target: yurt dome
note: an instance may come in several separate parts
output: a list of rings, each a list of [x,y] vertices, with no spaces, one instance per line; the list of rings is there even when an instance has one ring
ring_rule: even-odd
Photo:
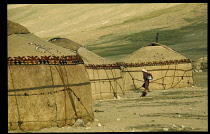
[[[119,60],[119,64],[121,64],[122,68],[124,84],[124,90],[141,88],[143,81],[141,69],[145,69],[151,73],[153,75],[154,79],[150,81],[150,88],[151,90],[156,89],[164,89],[181,87],[192,86],[193,84],[192,68],[191,61],[186,57],[179,53],[164,45],[162,45],[158,43],[150,43],[137,50],[131,54]]]
[[[53,38],[49,40],[49,42],[54,43],[56,43],[58,45],[59,43],[59,46],[66,48],[71,50],[76,51],[80,48],[79,47],[83,46],[81,45],[80,44],[73,41],[69,39],[65,38],[61,38],[57,37],[58,38]]]
[[[9,20],[7,22],[7,35],[16,34],[25,34],[30,33],[28,29],[21,25],[17,23],[13,22]]]
[[[57,38],[55,41],[54,38],[49,40],[49,42],[53,43],[59,46],[65,47],[71,51],[73,51],[82,57],[90,79],[92,91],[92,95],[94,100],[97,99],[110,99],[122,97],[124,96],[124,92],[123,89],[121,72],[120,67],[119,65],[112,61],[102,57],[90,51],[83,46],[76,43],[68,39],[64,38]]]
[[[102,57],[90,51],[83,46],[78,43],[75,42],[69,39],[65,38],[53,38],[49,40],[49,42],[62,47],[70,50],[71,51],[72,51],[78,54],[83,58],[84,62],[86,65],[90,64],[95,65],[110,64],[114,64],[114,62],[108,59]]]
[[[68,51],[64,48],[45,41],[29,32],[24,27],[10,21],[8,21],[8,25],[9,33],[7,37],[8,39],[8,115],[8,130],[21,130],[25,132],[34,130],[38,130],[42,128],[47,128],[55,126],[61,127],[67,125],[73,125],[77,119],[83,119],[84,123],[93,122],[94,116],[92,106],[92,98],[90,81],[82,59],[80,56]],[[20,31],[18,30],[16,26],[21,27]]]
[[[146,45],[145,45],[140,49],[127,56],[120,60],[126,63],[136,63],[151,62],[160,61],[175,60],[184,59],[188,59],[188,58],[175,51],[168,47],[164,45],[162,45],[158,43],[150,43]]]

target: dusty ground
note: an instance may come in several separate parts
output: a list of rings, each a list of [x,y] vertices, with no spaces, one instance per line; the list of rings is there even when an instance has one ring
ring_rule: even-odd
[[[39,131],[33,131],[37,133],[42,132],[150,132],[173,131],[208,131],[208,97],[207,87],[189,87],[185,88],[174,89],[164,90],[156,90],[149,92],[147,96],[143,98],[140,98],[141,91],[126,91],[125,99],[112,100],[94,101],[93,105],[95,117],[95,121],[87,126],[66,126],[61,128],[55,127],[42,129]],[[14,132],[13,130],[8,132]]]

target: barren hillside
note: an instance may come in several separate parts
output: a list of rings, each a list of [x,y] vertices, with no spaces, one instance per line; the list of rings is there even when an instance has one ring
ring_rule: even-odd
[[[192,59],[195,59],[207,55],[207,3],[137,3],[131,4],[28,4],[22,5],[20,4],[16,5],[14,4],[8,5],[8,19],[21,24],[29,29],[30,31],[38,36],[47,40],[53,37],[63,37],[68,38],[83,45],[87,45],[87,48],[100,55],[111,59],[116,60],[138,49],[146,43],[153,42],[155,41],[155,37],[157,32],[160,34],[159,38],[159,42],[170,47]],[[196,56],[193,54],[197,52]]]

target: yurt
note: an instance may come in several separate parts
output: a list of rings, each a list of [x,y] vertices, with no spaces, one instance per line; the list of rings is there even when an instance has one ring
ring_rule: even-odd
[[[82,119],[85,124],[94,120],[94,117],[92,105],[92,98],[91,87],[88,75],[81,57],[72,52],[70,52],[63,48],[45,41],[31,33],[24,27],[19,24],[9,21],[8,22],[8,64],[8,130],[19,130],[24,132],[38,130],[42,128],[47,128],[55,126],[60,127],[67,125],[73,125],[78,119]]]
[[[69,39],[65,38],[54,38],[49,40],[49,42],[68,49],[70,51],[72,51],[76,53],[80,56],[81,56],[85,64],[85,66],[89,75],[92,91],[92,96],[94,100],[109,99],[119,99],[120,97],[124,97],[124,91],[122,83],[123,82],[121,73],[120,66],[114,62],[110,60],[103,58],[96,54],[90,51],[83,46]]]
[[[154,76],[152,80],[150,80],[150,84],[149,86],[150,90],[159,89],[164,89],[175,88],[192,86],[193,84],[193,75],[191,61],[187,58],[181,54],[164,45],[162,45],[158,43],[149,43],[138,50],[121,59],[118,64],[121,64],[124,87],[125,90],[136,89],[141,89],[142,86],[144,82],[143,79],[142,69],[145,69]]]

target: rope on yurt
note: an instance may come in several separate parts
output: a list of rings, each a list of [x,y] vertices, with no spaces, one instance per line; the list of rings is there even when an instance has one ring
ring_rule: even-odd
[[[175,66],[173,78],[171,86],[172,87],[174,82],[176,71],[177,64],[175,64]]]
[[[169,70],[170,65],[169,63],[168,68],[166,71],[165,75],[163,79],[163,83],[162,84],[164,90],[166,88],[166,84],[164,84],[164,80],[166,80],[164,78],[166,77]],[[162,67],[162,66],[161,65],[161,67]],[[165,86],[164,87],[164,85],[165,85]]]
[[[138,79],[134,79],[132,75],[130,74],[130,70],[129,72],[127,68],[126,67],[127,71],[131,77],[133,82],[133,84],[136,90],[138,90],[138,87],[137,89],[134,81],[135,80],[145,82],[143,81]],[[166,84],[154,82],[160,79],[164,79],[164,77],[161,77],[161,78],[154,80],[149,83],[152,83],[161,84],[165,90],[165,88]],[[166,72],[165,77],[167,73],[168,72]],[[154,70],[149,70],[152,71]],[[168,70],[167,69],[167,71],[168,71]],[[165,86],[164,87],[164,85],[165,85]]]
[[[18,119],[19,119],[17,123],[18,123],[18,126],[20,130],[27,133],[32,133],[27,131],[26,131],[22,129],[21,125],[23,122],[22,120],[21,122],[20,116],[20,112],[17,100],[16,91],[15,94],[15,98],[17,109],[18,115]],[[9,67],[8,65],[11,76],[12,83],[13,89],[15,89],[14,84],[13,77],[12,76],[12,72],[10,66]]]
[[[191,71],[192,69],[188,70],[182,70],[184,71],[183,75],[182,75],[180,80],[173,86],[173,84],[172,82],[171,88],[173,88],[177,85],[183,80],[184,76],[187,71]],[[177,68],[176,68],[178,64],[176,64],[175,67],[174,77],[175,77],[175,73],[177,70]],[[189,78],[188,80],[188,85],[189,83]],[[174,83],[174,78],[173,81]]]
[[[110,79],[106,70],[107,69],[103,69],[107,76],[108,80],[110,84],[110,92],[112,89],[114,97],[117,97],[117,94],[114,90],[114,88],[112,84],[111,79]],[[120,85],[118,82],[117,83]],[[112,69],[111,68],[111,70],[112,70]]]
[[[63,73],[62,72],[61,66],[59,66],[59,69],[60,69],[60,73],[58,69],[55,65],[56,69],[57,70],[62,81],[64,86],[64,90],[66,90],[64,91],[64,97],[65,97],[65,107],[64,108],[65,108],[65,124],[66,124],[66,92],[69,93],[67,92],[67,88],[65,82],[64,81],[63,75],[62,75]],[[77,112],[76,112],[76,108],[72,96],[69,96],[70,97],[70,101],[71,101],[72,106],[75,113],[76,117],[78,117]],[[66,91],[66,92],[65,91]]]
[[[83,104],[81,100],[75,93],[71,88],[67,88],[67,91],[71,91],[74,95],[84,108],[90,118],[91,117],[93,119],[91,115],[88,111],[84,104]],[[76,117],[79,118],[79,117],[80,116]],[[69,93],[70,95],[70,92]]]
[[[162,77],[161,78],[153,80],[153,83],[155,83],[155,81],[159,80],[160,79],[162,79],[162,83],[158,83],[156,82],[156,84],[159,84],[164,87],[162,88],[165,89],[166,85],[165,83],[164,85],[164,80],[165,80],[164,78],[167,74],[168,70],[167,68],[165,75],[164,73],[164,77],[163,74],[162,69],[163,71],[162,66],[161,64],[161,75]],[[169,67],[168,66],[168,68],[169,68]]]
[[[65,84],[63,78],[60,73],[62,72],[58,72],[60,71],[58,69],[55,65],[55,67],[63,83],[64,87],[64,107],[65,119],[64,118],[65,122],[66,125],[66,91],[65,93],[66,89]],[[60,70],[61,71],[61,67]]]
[[[89,60],[81,55],[77,53],[78,55],[84,59],[90,64],[94,65],[94,63],[93,63]],[[103,100],[101,89],[101,84],[99,79],[100,91],[100,95]],[[96,82],[94,82],[95,87],[95,91],[97,89],[96,86]],[[92,68],[93,74],[94,79],[95,81],[94,71]],[[97,72],[98,74],[98,70],[97,68]],[[99,76],[99,74],[97,75]],[[100,77],[98,77],[98,78],[99,78]],[[96,92],[96,94],[97,94],[97,93]]]
[[[123,84],[124,86],[123,82],[124,84],[123,77],[122,68],[120,66],[120,70],[121,80],[123,81],[121,81],[123,85],[121,86],[118,81],[117,83],[121,90],[123,94],[123,97],[125,95],[124,88]],[[123,86],[123,87],[122,88],[122,86]]]
[[[183,80],[184,75],[187,71],[186,69],[181,77],[183,78],[181,79],[177,82],[175,86],[171,87],[173,86],[170,87],[173,88]]]
[[[114,79],[113,82],[114,87],[116,94],[117,97],[117,89],[116,85],[117,87],[116,83],[116,79]],[[114,72],[113,74],[113,69],[109,70],[111,71],[113,78],[116,78],[116,74]]]
[[[100,91],[100,95],[103,100],[101,89],[102,91],[101,86],[101,80],[99,80]],[[98,68],[97,70],[96,68],[98,77],[99,78]],[[94,79],[95,79],[95,78],[94,77]]]
[[[173,88],[177,85],[183,80],[184,76],[185,73],[190,70],[185,70],[182,76],[177,76],[177,77],[181,77],[181,79],[176,83],[175,86],[174,83],[171,86],[170,88]],[[173,78],[176,77],[176,76],[173,76]],[[169,76],[168,76],[169,77]],[[174,85],[174,86],[173,86]]]
[[[112,87],[113,91],[114,97],[117,97],[116,92],[115,94],[114,89],[110,79],[108,76],[106,69],[103,69],[105,72],[107,76],[108,80],[110,84],[110,89]],[[84,59],[89,63],[94,64],[86,58],[78,54],[80,56]],[[112,90],[110,90],[110,91],[111,91]]]
[[[53,89],[52,87],[53,92],[55,92],[54,87],[55,83],[54,85],[53,73],[52,75],[52,69],[51,65],[49,65],[50,69],[51,79],[52,79]],[[55,94],[53,94],[55,101],[56,115],[56,121],[57,119],[57,103],[56,99]]]
[[[168,69],[164,69],[166,70],[165,76],[162,77],[154,80],[149,83],[152,83],[161,84],[163,87],[164,90],[166,88],[166,84],[164,84],[164,78],[167,77],[173,77],[173,79],[172,83],[171,88],[175,87],[177,84],[181,82],[182,78],[179,82],[178,80],[178,83],[177,82],[175,86],[173,86],[174,84],[174,80],[176,76],[175,75],[176,70],[177,72],[177,65],[179,64],[176,64],[175,67],[175,69],[169,69],[170,65],[169,64]],[[137,88],[135,84],[134,80],[140,81],[144,82],[143,81],[138,79],[134,79],[130,72],[130,70],[129,72],[127,68],[125,69],[127,70],[126,73],[127,71],[132,79],[133,83],[135,89],[137,90]],[[174,75],[172,76],[167,76],[167,74],[169,70],[175,70]],[[184,70],[180,69],[185,72],[184,73],[182,76],[177,76],[178,77],[182,77],[183,78],[185,73],[187,72],[185,71],[189,71],[193,69],[188,70]],[[160,79],[163,79],[163,83],[154,82]],[[156,69],[154,70],[149,70],[152,71],[158,70]],[[162,68],[161,70],[163,70]],[[138,70],[137,72],[139,72]]]
[[[84,108],[89,116],[89,117],[93,118],[89,115],[91,115],[88,111],[85,106],[81,101],[81,100],[69,86],[68,86],[67,90],[69,95],[69,97],[73,99],[73,98],[70,92],[71,91],[74,95]],[[67,80],[67,85],[68,83],[68,77],[65,65],[64,66],[65,72]],[[80,117],[76,114],[78,113],[75,113],[77,117],[78,118]],[[76,106],[75,109],[76,111]],[[75,107],[75,104],[74,105]]]
[[[135,80],[131,74],[128,70],[126,66],[127,73],[128,72],[132,79],[135,90],[138,90],[135,84],[134,80]]]
[[[113,93],[114,93],[114,97],[117,98],[117,89],[115,89],[116,86],[115,86],[115,79],[113,79],[113,84],[112,87],[113,87]],[[113,78],[115,78],[115,76],[113,75],[112,69],[110,69]],[[114,85],[114,86],[113,86]]]
[[[106,73],[107,77],[110,84],[110,89],[112,89],[114,97],[116,97],[117,98],[117,95],[116,92],[114,91],[114,88],[111,82],[111,81],[106,70],[104,69],[105,73]],[[111,91],[111,90],[110,91]]]
[[[115,80],[115,83],[119,86],[123,94],[123,97],[125,94],[121,86],[117,80]],[[116,77],[116,72],[114,68],[114,74],[113,73],[111,69],[112,74],[114,77]],[[116,91],[117,91],[117,87],[116,87]],[[115,74],[115,75],[114,74]]]
[[[162,85],[164,90],[166,88],[163,86],[164,80],[164,77],[162,80]],[[163,66],[161,64],[160,68],[161,66],[161,70],[163,69]],[[161,71],[161,75],[163,77],[163,72]]]
[[[93,78],[95,81],[95,74],[93,69],[92,68],[93,74]],[[96,92],[97,89],[96,82],[94,82],[95,90]]]

